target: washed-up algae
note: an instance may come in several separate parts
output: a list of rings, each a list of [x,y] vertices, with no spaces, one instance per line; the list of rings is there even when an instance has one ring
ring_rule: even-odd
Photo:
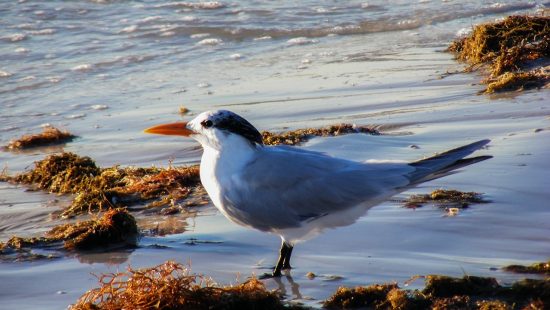
[[[324,303],[324,307],[331,309],[349,309],[353,308],[382,309],[398,309],[402,310],[409,309],[545,309],[550,306],[550,279],[542,280],[536,280],[528,279],[519,281],[510,286],[500,286],[494,278],[467,276],[460,278],[437,275],[430,275],[425,277],[425,288],[421,290],[402,290],[395,284],[376,284],[365,287],[348,288],[342,287],[337,290],[334,295],[327,299]]]
[[[535,263],[531,265],[527,266],[519,265],[511,265],[503,267],[503,270],[510,272],[520,273],[541,274],[550,275],[550,260],[546,262]]]
[[[46,126],[41,133],[29,135],[24,135],[17,139],[11,140],[7,145],[2,148],[5,150],[12,150],[25,149],[42,146],[65,143],[73,140],[76,136],[67,131],[63,131],[51,126]]]
[[[166,169],[156,168],[137,168],[133,167],[121,168],[117,166],[106,168],[99,168],[90,157],[82,157],[72,153],[65,152],[58,154],[53,154],[35,163],[34,169],[12,177],[3,175],[1,180],[33,185],[43,190],[55,193],[71,193],[76,195],[70,206],[63,211],[62,215],[68,217],[80,214],[140,203],[149,202],[148,206],[160,208],[169,207],[182,200],[186,199],[186,205],[200,205],[206,203],[206,195],[200,184],[198,166],[184,167],[170,167]]]
[[[326,137],[331,136],[337,136],[347,134],[359,133],[375,135],[381,134],[374,128],[366,126],[358,126],[350,124],[341,124],[339,125],[333,125],[322,128],[309,128],[279,133],[274,133],[267,131],[263,131],[262,134],[263,141],[265,145],[278,145],[282,144],[289,145],[297,145],[306,142],[316,136]]]
[[[457,58],[470,64],[468,71],[487,65],[490,76],[483,82],[489,86],[483,91],[489,93],[514,90],[524,90],[549,86],[550,78],[549,68],[550,60],[550,16],[509,16],[503,20],[475,26],[471,35],[454,41],[448,49],[455,54]]]
[[[171,260],[155,267],[146,269],[133,269],[129,267],[127,272],[123,272],[99,276],[99,287],[86,292],[71,309],[245,309],[303,309],[303,307],[284,304],[279,294],[267,290],[262,282],[253,278],[241,284],[229,286],[218,286],[212,280],[202,276],[190,273],[188,268]]]
[[[428,194],[419,194],[408,196],[410,197],[403,201],[404,207],[414,208],[421,207],[425,204],[433,204],[442,208],[467,208],[470,204],[481,203],[488,203],[489,201],[483,198],[481,193],[473,192],[465,192],[454,190],[437,189]]]
[[[58,225],[46,233],[44,237],[22,238],[14,236],[4,243],[0,243],[0,256],[2,260],[9,260],[13,261],[30,260],[41,258],[49,258],[49,256],[34,253],[31,249],[38,248],[58,248],[62,247],[67,250],[84,250],[103,249],[114,246],[136,246],[138,237],[138,229],[134,218],[126,209],[120,208],[115,209],[111,209],[99,217],[88,220],[75,223]]]
[[[155,267],[144,269],[136,269],[128,268],[127,272],[99,275],[99,287],[84,293],[71,309],[149,309],[153,308],[164,309],[304,309],[302,305],[284,303],[278,293],[267,291],[262,282],[253,278],[241,284],[223,287],[215,284],[211,279],[201,275],[191,274],[189,269],[178,263],[168,261]],[[425,287],[421,290],[403,290],[395,283],[360,286],[353,288],[341,287],[323,303],[323,307],[330,309],[397,309],[401,310],[416,309],[546,309],[550,304],[550,279],[542,280],[525,279],[508,286],[502,286],[493,278],[467,276],[456,278],[438,275],[429,275],[425,277]]]

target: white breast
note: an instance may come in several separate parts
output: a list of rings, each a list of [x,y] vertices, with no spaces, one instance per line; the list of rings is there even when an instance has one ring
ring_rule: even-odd
[[[200,169],[200,175],[202,183],[214,204],[222,214],[231,220],[236,221],[227,212],[228,205],[224,204],[224,191],[232,190],[235,180],[238,180],[242,169],[246,166],[253,156],[256,150],[244,139],[237,137],[233,143],[225,143],[224,147],[219,150],[209,147],[204,147],[204,152],[201,160]],[[231,134],[227,138],[233,140]],[[246,144],[242,144],[243,140]]]

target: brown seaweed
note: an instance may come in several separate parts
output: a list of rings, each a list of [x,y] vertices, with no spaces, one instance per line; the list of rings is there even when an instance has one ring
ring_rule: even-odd
[[[375,284],[367,287],[345,288],[341,287],[328,299],[324,303],[324,307],[338,309],[362,308],[375,309],[503,309],[546,309],[550,304],[550,279],[540,280],[532,280],[528,279],[516,282],[511,286],[500,286],[494,278],[466,276],[459,278],[437,275],[424,276],[426,282],[424,290],[402,290],[395,284]]]
[[[472,70],[484,64],[488,66],[490,77],[483,82],[489,85],[484,92],[489,93],[503,91],[520,90],[544,87],[548,87],[550,80],[550,75],[548,68],[550,53],[550,16],[521,16],[517,15],[508,17],[501,21],[482,24],[475,26],[471,35],[454,41],[447,49],[454,53],[458,59],[467,62],[471,66],[466,70]]]
[[[546,262],[535,263],[531,265],[527,266],[519,265],[510,265],[503,267],[503,271],[504,270],[509,272],[520,273],[541,274],[550,275],[550,260]]]
[[[134,218],[126,209],[118,208],[116,209],[111,209],[99,217],[89,220],[75,223],[58,225],[53,228],[42,237],[22,238],[14,236],[4,243],[0,243],[0,257],[4,260],[12,260],[16,261],[27,260],[31,260],[41,258],[51,258],[51,256],[47,256],[35,253],[31,249],[38,248],[61,248],[61,246],[67,250],[89,250],[117,246],[136,246],[138,235],[138,229]]]
[[[76,136],[67,131],[63,131],[56,128],[52,126],[46,126],[41,133],[28,135],[24,135],[17,139],[11,140],[7,145],[3,147],[6,150],[10,150],[25,149],[35,147],[57,144],[65,143],[73,140]]]
[[[206,200],[206,194],[200,185],[198,166],[185,167],[153,168],[136,168],[132,167],[122,168],[116,166],[108,168],[99,168],[90,157],[82,157],[72,153],[66,152],[51,155],[42,160],[36,162],[34,169],[12,177],[3,175],[1,180],[34,185],[41,189],[56,193],[67,193],[76,194],[70,206],[63,211],[62,215],[68,217],[88,212],[92,213],[99,210],[105,210],[116,207],[127,206],[140,203],[149,202],[149,207],[163,208],[172,206],[179,201],[186,199],[186,206],[203,204]]]
[[[465,192],[454,190],[437,189],[428,194],[418,194],[412,195],[402,202],[405,207],[414,208],[420,207],[426,204],[433,204],[442,208],[467,208],[470,204],[479,203],[488,203],[489,201],[483,198],[481,193],[473,192]]]
[[[324,137],[333,136],[337,136],[346,134],[361,133],[375,135],[381,134],[376,129],[366,126],[358,126],[350,124],[340,124],[338,125],[333,125],[322,128],[312,128],[300,129],[279,133],[274,133],[267,131],[262,131],[262,136],[264,144],[269,145],[277,145],[281,144],[290,145],[297,145],[305,142],[316,136]]]
[[[127,272],[99,275],[99,287],[86,292],[71,309],[268,309],[303,309],[302,307],[285,305],[277,293],[266,290],[264,284],[255,278],[250,279],[242,284],[227,286],[216,285],[212,280],[200,275],[191,274],[189,269],[178,263],[172,261],[168,261],[155,267],[144,269],[133,269],[129,267]]]

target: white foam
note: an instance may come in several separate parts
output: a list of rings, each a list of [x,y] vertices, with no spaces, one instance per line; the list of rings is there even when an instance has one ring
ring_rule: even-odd
[[[325,56],[332,56],[336,55],[336,52],[332,51],[327,51],[323,52],[321,52],[320,51],[319,56],[327,57]]]
[[[81,64],[76,66],[71,69],[72,71],[76,71],[85,72],[91,70],[93,66],[90,64]]]
[[[209,83],[205,82],[200,82],[202,83],[197,84],[197,87],[202,88],[207,88],[211,86]]]
[[[313,62],[309,59],[302,59],[301,63],[304,64],[310,64]]]
[[[98,105],[93,105],[92,104],[91,109],[98,110],[103,110],[108,109],[108,106],[107,105],[103,105],[97,104]]]
[[[12,76],[12,73],[10,73],[6,71],[0,70],[0,78],[3,78]]]
[[[188,15],[181,17],[181,21],[188,22],[190,22],[198,20],[198,18],[194,16]]]
[[[27,76],[20,79],[17,81],[22,82],[31,81],[36,79],[36,77],[32,75],[28,76]]]
[[[270,40],[273,38],[270,36],[264,36],[260,37],[257,37],[252,40],[256,41],[266,40]]]
[[[468,35],[472,32],[472,28],[470,27],[465,27],[467,28],[462,28],[457,31],[456,34],[457,37],[464,37]]]
[[[74,114],[64,117],[67,119],[80,119],[85,117],[86,115],[85,113],[82,113],[78,114]]]
[[[30,34],[35,35],[51,35],[55,33],[55,30],[50,28],[46,28],[48,29],[43,29],[39,30],[29,31]]]
[[[119,31],[119,33],[130,33],[135,32],[138,28],[138,26],[136,25],[130,25],[132,26],[128,26]]]
[[[20,47],[16,48],[14,51],[17,53],[26,53],[30,52],[30,50],[26,48]]]
[[[229,57],[234,60],[238,60],[242,58],[244,56],[240,55],[242,54],[236,53],[229,56]]]
[[[24,40],[27,38],[27,35],[22,33],[16,33],[7,36],[4,38],[12,42],[16,42]]]
[[[209,39],[204,39],[198,42],[197,45],[202,45],[213,46],[223,44],[223,42],[221,39],[215,38],[207,38]]]
[[[60,82],[63,78],[58,76],[54,76],[50,77],[47,77],[47,80],[52,83],[56,83]]]
[[[173,31],[163,31],[165,32],[161,32],[160,35],[160,36],[165,37],[174,36],[176,33]]]
[[[139,23],[149,23],[149,22],[158,20],[162,19],[162,16],[158,16],[159,15],[155,16],[150,16],[143,18],[142,19],[137,22]]]
[[[293,45],[291,46],[298,45],[302,45],[316,43],[318,42],[318,40],[305,37],[298,37],[290,39],[287,42],[288,45]]]
[[[197,9],[215,9],[224,8],[226,5],[222,3],[217,1],[199,2],[192,2],[178,1],[174,1],[176,2],[171,2],[154,6],[155,8],[174,7],[192,8]]]
[[[211,35],[208,33],[198,33],[196,34],[192,34],[189,38],[196,39],[207,37]]]

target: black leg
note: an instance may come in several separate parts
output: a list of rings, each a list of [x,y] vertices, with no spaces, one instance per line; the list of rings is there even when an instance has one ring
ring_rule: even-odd
[[[290,269],[292,268],[290,264],[290,260],[293,249],[293,246],[289,245],[287,245],[287,249],[288,247],[286,254],[283,264],[283,269]]]
[[[281,271],[283,268],[285,261],[288,256],[288,260],[290,257],[288,253],[291,251],[291,247],[289,246],[283,241],[281,246],[279,259],[272,274],[273,277],[280,277],[281,275]]]

